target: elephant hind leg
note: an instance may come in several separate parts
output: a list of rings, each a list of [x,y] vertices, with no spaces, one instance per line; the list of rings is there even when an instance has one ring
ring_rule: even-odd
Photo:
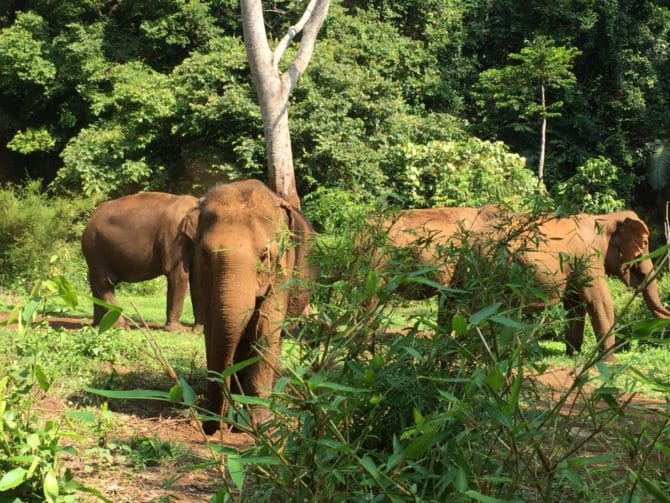
[[[111,278],[111,276],[102,271],[89,271],[89,279],[92,295],[94,298],[99,299],[109,304],[118,305],[115,296],[115,283]],[[95,325],[99,325],[102,319],[109,309],[96,303],[94,303],[93,324]]]
[[[564,299],[564,307],[567,313],[567,322],[565,336],[566,354],[571,357],[575,352],[580,353],[583,344],[586,309],[585,305],[576,296],[572,296],[567,293]]]

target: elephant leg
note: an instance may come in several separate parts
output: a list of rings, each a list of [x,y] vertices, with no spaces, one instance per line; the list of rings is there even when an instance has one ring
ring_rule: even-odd
[[[89,270],[89,279],[92,295],[94,298],[99,299],[107,303],[116,305],[117,303],[114,293],[115,290],[114,283],[110,278],[110,276],[103,271],[93,271]],[[95,326],[99,325],[102,319],[109,309],[96,303],[94,303],[93,323]]]
[[[604,277],[592,279],[591,284],[583,289],[583,294],[599,348],[604,360],[610,362],[615,362],[616,358],[613,353],[616,341],[612,328],[614,324],[614,311],[612,299]]]
[[[170,272],[167,276],[167,282],[168,286],[167,291],[166,321],[165,328],[168,331],[180,331],[184,330],[184,326],[179,322],[183,309],[183,305],[188,285],[188,276],[186,272],[182,270]]]
[[[219,374],[232,365],[236,347],[230,345],[230,341],[221,341],[215,340],[206,334],[206,352],[208,373],[213,372]],[[227,377],[223,383],[218,380],[215,381],[209,380],[207,386],[207,404],[206,409],[212,413],[225,416],[227,412],[227,400],[225,396],[231,389],[231,378]],[[211,435],[219,429],[221,422],[217,419],[203,421],[203,430],[207,435]],[[207,377],[215,377],[211,375]]]
[[[252,317],[237,352],[235,360],[237,362],[259,355],[262,359],[238,372],[238,378],[244,394],[264,397],[268,396],[271,392],[275,376],[279,370],[282,344],[281,337],[283,323],[285,319],[286,304],[285,300],[272,297],[263,301]],[[257,407],[251,410],[252,421],[259,424],[268,419],[271,414],[269,410],[262,407]]]
[[[193,331],[202,331],[205,319],[203,298],[200,286],[198,283],[196,274],[190,271],[189,276],[190,295],[194,318],[194,324]]]
[[[566,292],[563,301],[566,312],[568,317],[565,336],[566,348],[566,355],[571,356],[576,352],[580,352],[583,342],[586,311],[586,307],[575,293]]]

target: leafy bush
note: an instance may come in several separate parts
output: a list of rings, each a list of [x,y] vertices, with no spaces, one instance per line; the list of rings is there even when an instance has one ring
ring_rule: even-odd
[[[601,214],[624,209],[628,206],[635,182],[634,176],[627,175],[607,158],[601,156],[589,159],[582,165],[578,167],[576,174],[567,180],[558,183],[552,192],[561,211],[569,214],[571,213],[584,212],[594,214]]]
[[[318,348],[304,346],[285,367],[268,399],[240,396],[224,421],[256,434],[257,445],[241,453],[229,448],[218,449],[230,477],[213,501],[234,497],[259,501],[319,501],[332,499],[381,501],[540,500],[642,498],[669,490],[663,457],[670,434],[662,411],[646,409],[641,413],[626,405],[624,390],[612,380],[619,367],[604,366],[594,348],[581,355],[574,370],[574,378],[565,388],[557,390],[542,384],[543,364],[539,335],[548,328],[545,316],[524,317],[523,306],[542,298],[522,269],[513,269],[504,253],[492,260],[480,261],[463,249],[467,267],[482,273],[472,273],[472,282],[457,291],[444,290],[451,303],[439,322],[419,316],[402,336],[392,327],[393,294],[405,282],[430,281],[423,270],[394,276],[395,264],[388,264],[389,274],[384,277],[364,265],[371,254],[368,248],[364,257],[345,257],[350,270],[334,283],[319,285],[332,293],[319,295],[318,313],[305,324],[296,341],[318,341]],[[246,418],[245,405],[271,408],[274,418],[262,426],[250,426],[239,418]]]
[[[69,277],[78,278],[77,284],[83,285],[85,280],[85,266],[79,250],[79,241],[92,201],[80,198],[72,199],[60,197],[47,197],[40,190],[40,181],[31,181],[23,187],[7,186],[0,188],[0,206],[3,210],[0,216],[0,284],[5,287],[14,288],[25,291],[39,278],[43,277],[53,265],[54,261],[67,270],[63,271]]]
[[[33,404],[35,399],[49,391],[52,382],[45,370],[38,362],[22,368],[13,364],[0,370],[0,501],[45,501],[49,502],[73,500],[70,495],[77,491],[84,491],[105,500],[98,491],[85,487],[73,480],[70,470],[63,471],[58,461],[58,453],[74,449],[62,446],[60,440],[66,433],[61,430],[61,419],[52,419],[40,422]],[[76,296],[70,283],[61,276],[37,281],[28,301],[13,312],[10,321],[18,322],[17,338],[23,343],[23,349],[36,355],[32,362],[50,361],[50,358],[37,358],[40,345],[44,343],[44,338],[39,324],[34,323],[36,313],[46,309],[47,299],[53,295],[61,297],[71,309],[76,306]],[[68,350],[64,349],[60,353],[67,356]],[[50,348],[50,356],[54,354],[54,348]],[[10,343],[9,347],[13,350],[15,345]]]
[[[411,207],[456,206],[479,206],[489,203],[504,203],[515,209],[519,209],[535,195],[544,193],[543,186],[526,166],[524,158],[510,152],[502,142],[493,143],[475,138],[459,141],[431,141],[424,145],[409,143],[395,150],[388,162],[390,178],[395,181],[395,191],[405,197],[405,203]]]

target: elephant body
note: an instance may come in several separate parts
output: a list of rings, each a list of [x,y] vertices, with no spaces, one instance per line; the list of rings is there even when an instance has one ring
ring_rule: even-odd
[[[649,229],[634,211],[620,211],[602,215],[579,214],[569,217],[542,217],[524,232],[519,233],[507,242],[507,246],[514,259],[530,266],[538,283],[544,287],[554,302],[562,301],[570,316],[566,332],[566,352],[580,351],[583,341],[585,314],[588,313],[601,351],[607,360],[614,360],[612,350],[615,344],[615,337],[611,330],[614,324],[614,311],[612,299],[605,279],[606,275],[616,276],[628,286],[635,287],[646,282],[642,292],[648,307],[655,316],[670,319],[670,312],[663,305],[659,297],[656,281],[650,275],[653,270],[653,263],[649,258],[637,260],[649,254],[648,244]]]
[[[309,287],[304,283],[316,273],[307,262],[308,240],[312,234],[311,225],[301,213],[257,180],[245,180],[215,187],[201,200],[198,211],[189,217],[189,227],[195,243],[194,265],[199,289],[204,302],[204,329],[208,371],[219,373],[234,364],[259,355],[261,359],[225,380],[232,392],[263,396],[268,394],[279,366],[282,329],[286,316],[299,316],[309,303]],[[220,383],[210,381],[208,389],[208,409],[217,414],[224,414],[227,406]],[[209,435],[218,429],[219,421],[206,421],[203,426]]]
[[[190,277],[189,273],[193,252],[193,242],[180,230],[180,226],[187,213],[197,207],[198,198],[187,195],[178,195],[156,192],[146,192],[122,197],[101,203],[93,212],[82,235],[81,247],[88,266],[88,276],[93,296],[111,304],[115,304],[114,287],[119,282],[140,282],[163,275],[167,277],[168,288],[167,293],[166,330],[178,330],[183,328],[179,321]],[[197,293],[192,291],[191,295],[196,325],[201,323],[201,308]],[[94,324],[98,324],[106,311],[105,307],[94,304]]]
[[[469,236],[479,232],[487,227],[487,223],[497,215],[498,207],[491,205],[480,208],[468,207],[452,207],[404,210],[385,222],[383,226],[387,232],[391,248],[411,253],[412,267],[436,267],[431,279],[440,284],[447,287],[451,285],[459,251],[465,244]],[[411,300],[423,300],[438,294],[438,289],[425,285],[411,285],[403,288],[398,292],[404,297]]]

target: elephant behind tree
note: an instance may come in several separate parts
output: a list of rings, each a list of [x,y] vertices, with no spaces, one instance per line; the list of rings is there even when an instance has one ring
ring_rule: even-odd
[[[198,198],[188,195],[178,195],[156,192],[146,192],[122,197],[101,203],[93,212],[82,235],[81,247],[88,266],[88,276],[93,296],[111,304],[116,304],[114,289],[118,282],[140,282],[163,275],[167,277],[167,303],[165,328],[172,331],[183,329],[179,321],[182,312],[184,300],[189,283],[193,246],[192,240],[179,229],[186,214],[198,206]],[[196,292],[192,289],[191,296],[196,326],[202,324],[201,303]],[[99,324],[106,311],[103,306],[94,304],[94,324]]]
[[[654,315],[661,318],[670,318],[670,313],[661,302],[656,282],[653,276],[653,263],[649,258],[639,259],[649,254],[649,229],[634,211],[620,211],[602,215],[579,214],[569,217],[541,217],[530,227],[520,216],[512,217],[518,225],[510,225],[510,220],[506,220],[504,225],[494,221],[490,222],[490,228],[482,236],[509,235],[510,229],[517,233],[506,243],[512,258],[531,267],[536,280],[550,296],[550,303],[562,300],[565,308],[570,314],[566,334],[566,350],[569,355],[582,348],[585,316],[588,312],[601,351],[610,362],[615,359],[612,353],[615,343],[615,337],[611,330],[614,324],[614,307],[605,277],[609,275],[617,277],[631,288],[644,284],[643,295],[647,305]],[[518,233],[515,229],[525,229]]]
[[[245,180],[215,187],[202,199],[198,211],[189,215],[185,231],[193,236],[195,245],[195,266],[197,281],[204,303],[204,327],[208,371],[220,373],[232,365],[256,356],[261,356],[260,360],[237,372],[236,376],[226,378],[226,385],[235,393],[264,396],[270,392],[281,352],[281,333],[286,317],[300,315],[309,303],[309,287],[305,282],[317,273],[307,262],[308,241],[312,233],[311,225],[301,213],[258,180]],[[210,381],[208,387],[208,409],[217,414],[224,414],[227,407],[221,386],[218,382]],[[218,421],[206,421],[203,426],[209,435],[220,426]]]

